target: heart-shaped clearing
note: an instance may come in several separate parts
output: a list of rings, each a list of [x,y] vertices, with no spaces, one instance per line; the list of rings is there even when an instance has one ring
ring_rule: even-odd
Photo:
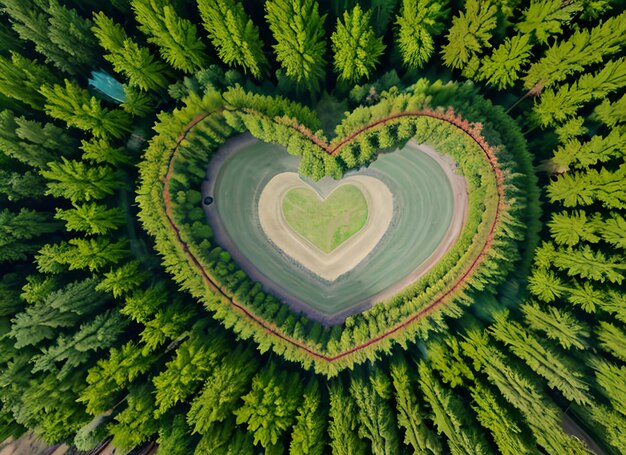
[[[361,190],[354,185],[343,185],[338,187],[325,199],[311,189],[305,188],[295,188],[288,191],[282,201],[282,214],[289,227],[302,237],[327,254],[331,252],[363,228],[368,218],[368,208],[366,200]]]
[[[325,203],[320,203],[322,197],[317,193],[294,172],[284,172],[274,176],[262,190],[258,203],[258,212],[260,225],[268,239],[284,253],[316,275],[328,281],[333,281],[356,267],[376,247],[388,228],[393,217],[393,195],[385,183],[371,176],[357,175],[347,177],[338,182],[325,182],[324,189]],[[344,239],[328,252],[318,246],[288,221],[284,210],[286,198],[295,191],[296,198],[291,202],[298,202],[303,194],[307,196],[304,200],[313,205],[315,213],[304,213],[307,209],[302,206],[293,207],[300,229],[312,236],[318,235],[317,240],[321,237],[313,225],[333,224],[340,229],[329,229],[323,240],[328,246],[333,244],[333,237],[337,230],[343,231]],[[337,218],[342,218],[341,213],[345,210],[352,213],[343,219],[351,225],[352,233],[338,225]],[[324,216],[324,209],[329,209],[331,204],[338,208],[328,210],[339,217],[326,216],[326,220],[315,219]],[[361,217],[351,209],[361,204]],[[345,219],[356,216],[356,221]],[[312,226],[305,226],[307,222]]]

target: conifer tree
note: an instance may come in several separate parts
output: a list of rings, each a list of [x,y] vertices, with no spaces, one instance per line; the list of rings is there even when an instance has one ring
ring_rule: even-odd
[[[487,56],[482,60],[479,72],[477,76],[478,80],[485,80],[488,85],[494,86],[499,89],[504,89],[510,87],[519,79],[521,69],[529,62],[531,55],[531,45],[529,41],[528,35],[516,35],[511,38],[507,38],[504,43],[495,49],[491,55]]]
[[[14,212],[9,209],[4,209],[0,211],[0,263],[8,261],[13,261],[26,259],[27,255],[37,250],[42,245],[35,240],[37,237],[54,232],[58,229],[57,223],[50,219],[48,214],[24,208],[21,208],[19,212]]]
[[[89,95],[88,91],[79,87],[66,79],[64,87],[60,85],[45,85],[41,87],[40,91],[46,100],[45,108],[47,114],[57,119],[65,121],[68,125],[90,132],[95,136],[101,138],[111,137],[120,138],[130,130],[131,117],[123,111],[118,109],[111,110],[102,107],[101,102],[94,97]]]
[[[69,9],[61,5],[57,0],[26,2],[19,0],[3,0],[1,11],[8,15],[14,29],[22,40],[33,42],[37,51],[56,67],[72,75],[77,74],[93,61],[96,45],[95,40],[90,31],[91,23],[82,17],[73,9]]]
[[[271,364],[262,370],[258,375],[253,378],[251,391],[243,397],[243,405],[238,409],[234,411],[238,425],[245,424],[254,437],[255,444],[260,444],[264,449],[278,444],[282,435],[293,425],[295,418],[294,413],[302,397],[302,387],[298,375],[284,371],[277,371],[275,364]]]
[[[460,69],[467,65],[471,59],[481,52],[486,47],[490,47],[491,32],[495,28],[497,20],[496,16],[497,8],[488,0],[468,0],[465,4],[465,11],[460,11],[459,16],[454,17],[452,25],[447,35],[447,39],[448,43],[444,46],[442,53],[445,65],[455,69]]]
[[[0,57],[0,93],[7,97],[24,103],[37,110],[43,110],[45,98],[39,92],[41,85],[48,83],[55,83],[59,81],[50,71],[46,66],[38,64],[37,61],[30,60],[15,52],[11,52],[10,58]]]
[[[105,205],[93,203],[74,204],[72,209],[56,209],[55,218],[66,222],[65,228],[69,232],[83,232],[89,235],[98,234],[105,234],[109,232],[120,228],[124,222],[124,216],[122,212],[118,207],[110,208]]]
[[[213,45],[216,49],[219,57],[226,65],[241,67],[246,73],[248,72],[258,79],[267,71],[268,62],[263,52],[263,44],[260,38],[258,28],[247,15],[242,4],[239,0],[198,0],[198,6],[204,26]]]
[[[302,404],[298,407],[296,420],[291,437],[290,449],[290,453],[298,453],[308,455],[319,455],[323,454],[326,443],[326,439],[325,435],[327,415],[323,405],[318,383],[315,379],[311,381],[304,390]]]
[[[326,45],[324,25],[326,15],[320,16],[317,2],[313,0],[270,0],[265,3],[266,17],[276,43],[273,47],[278,61],[285,72],[286,76],[297,84],[305,87],[314,92],[318,92],[320,88],[320,82],[325,74],[325,62]]]
[[[159,48],[162,58],[174,68],[187,73],[193,73],[208,66],[209,61],[205,51],[205,46],[197,35],[197,28],[192,22],[179,16],[171,3],[167,0],[132,0],[131,4],[141,31],[148,36],[148,42],[153,43]]]
[[[371,11],[364,12],[358,4],[350,11],[344,12],[342,20],[338,19],[334,33],[331,37],[334,62],[334,68],[340,80],[351,82],[355,82],[364,77],[369,77],[371,73],[379,62],[379,58],[383,53],[386,46],[382,42],[382,37],[376,37],[370,22]]]
[[[591,29],[583,29],[577,30],[570,36],[556,43],[547,50],[542,58],[532,64],[524,80],[525,88],[530,89],[535,86],[548,87],[555,83],[563,80],[572,74],[581,72],[590,65],[601,62],[606,57],[617,53],[626,42],[626,12],[610,18]]]
[[[396,41],[404,63],[409,68],[421,68],[430,58],[434,51],[435,45],[433,37],[439,35],[444,29],[444,19],[448,16],[449,10],[445,7],[447,3],[434,0],[403,0],[400,13],[397,17]]]
[[[594,111],[594,116],[608,127],[612,129],[615,125],[626,123],[626,93],[620,98],[612,103],[609,99],[604,99],[601,104],[596,107]]]
[[[0,170],[0,195],[4,195],[9,201],[16,201],[24,199],[35,199],[42,196],[45,190],[45,183],[42,177],[38,174],[31,171],[21,172],[13,172]]]
[[[329,387],[329,398],[330,403],[328,431],[330,439],[330,446],[334,454],[341,455],[362,455],[367,453],[365,442],[360,439],[357,432],[358,425],[356,404],[351,396],[344,393],[342,384],[338,382],[333,382]]]
[[[51,162],[48,169],[41,171],[41,175],[48,180],[48,189],[46,193],[58,197],[64,197],[70,200],[74,203],[78,202],[102,199],[109,195],[114,194],[115,190],[119,188],[120,184],[119,178],[115,171],[108,167],[104,166],[89,166],[84,161],[68,160],[63,157],[61,163]]]
[[[564,3],[560,0],[531,0],[529,7],[522,12],[523,20],[517,23],[515,27],[520,33],[531,36],[536,40],[543,44],[547,43],[550,36],[563,34],[563,26],[568,24],[575,15],[582,10],[583,6],[581,2],[574,2]]]
[[[133,40],[128,37],[122,26],[116,23],[101,12],[94,14],[94,25],[91,29],[101,45],[108,53],[103,57],[113,64],[113,69],[127,78],[129,85],[145,91],[164,89],[168,83],[166,65],[157,59],[148,48],[140,46]]]

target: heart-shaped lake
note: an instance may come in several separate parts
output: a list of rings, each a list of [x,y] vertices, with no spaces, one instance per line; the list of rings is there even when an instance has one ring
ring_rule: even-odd
[[[229,251],[238,264],[251,278],[262,283],[264,288],[295,308],[326,322],[332,323],[394,295],[426,273],[454,243],[463,226],[467,201],[465,179],[455,174],[453,162],[429,148],[411,143],[399,150],[382,154],[367,168],[349,172],[339,183],[327,177],[315,183],[296,174],[300,158],[289,155],[280,145],[263,143],[246,134],[230,140],[213,156],[202,190],[204,197],[211,196],[214,202],[204,208],[217,242]],[[368,195],[380,195],[386,188],[390,197],[379,205],[389,209],[389,222],[378,224],[383,227],[378,239],[365,246],[361,245],[337,261],[345,269],[331,272],[332,264],[305,265],[301,257],[315,252],[327,260],[359,240],[367,228],[367,221],[363,228],[328,254],[310,244],[305,249],[301,233],[296,233],[284,220],[282,207],[283,199],[279,193],[269,200],[275,207],[270,210],[260,210],[262,195],[274,177],[287,173],[303,188],[311,188],[327,198],[338,185],[352,184],[360,188],[368,204],[368,220],[383,213],[373,214]],[[261,224],[266,213],[273,223],[284,223],[282,235],[269,235]],[[280,242],[289,236],[299,238],[291,252]],[[358,183],[359,178],[369,178],[366,183]],[[379,182],[381,186],[376,188],[372,182]],[[285,194],[294,187],[288,185]]]

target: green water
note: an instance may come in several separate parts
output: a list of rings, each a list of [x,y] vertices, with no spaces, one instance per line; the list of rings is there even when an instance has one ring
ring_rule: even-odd
[[[324,316],[339,313],[354,305],[376,299],[376,295],[408,276],[434,251],[443,238],[451,222],[454,202],[451,185],[445,173],[436,161],[410,144],[403,149],[383,154],[367,168],[346,175],[370,175],[383,181],[394,195],[394,216],[390,227],[378,246],[355,268],[333,282],[323,280],[283,255],[266,237],[258,221],[258,200],[263,188],[272,177],[281,172],[297,172],[299,159],[290,155],[279,145],[256,142],[228,157],[217,171],[215,166],[208,171],[214,187],[203,193],[213,197],[215,201],[206,210],[209,221],[216,232],[217,241],[231,252],[232,256],[252,278],[262,283],[267,290],[286,301],[295,300],[306,304]],[[305,179],[312,186],[328,186],[326,178],[317,184]]]

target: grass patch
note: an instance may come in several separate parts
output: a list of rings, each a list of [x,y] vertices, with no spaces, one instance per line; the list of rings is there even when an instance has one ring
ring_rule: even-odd
[[[366,200],[360,189],[353,185],[344,185],[337,188],[324,201],[313,189],[303,188],[296,188],[289,191],[285,196],[282,203],[283,214],[290,227],[297,233],[326,253],[328,254],[363,228],[368,216],[368,209]]]

